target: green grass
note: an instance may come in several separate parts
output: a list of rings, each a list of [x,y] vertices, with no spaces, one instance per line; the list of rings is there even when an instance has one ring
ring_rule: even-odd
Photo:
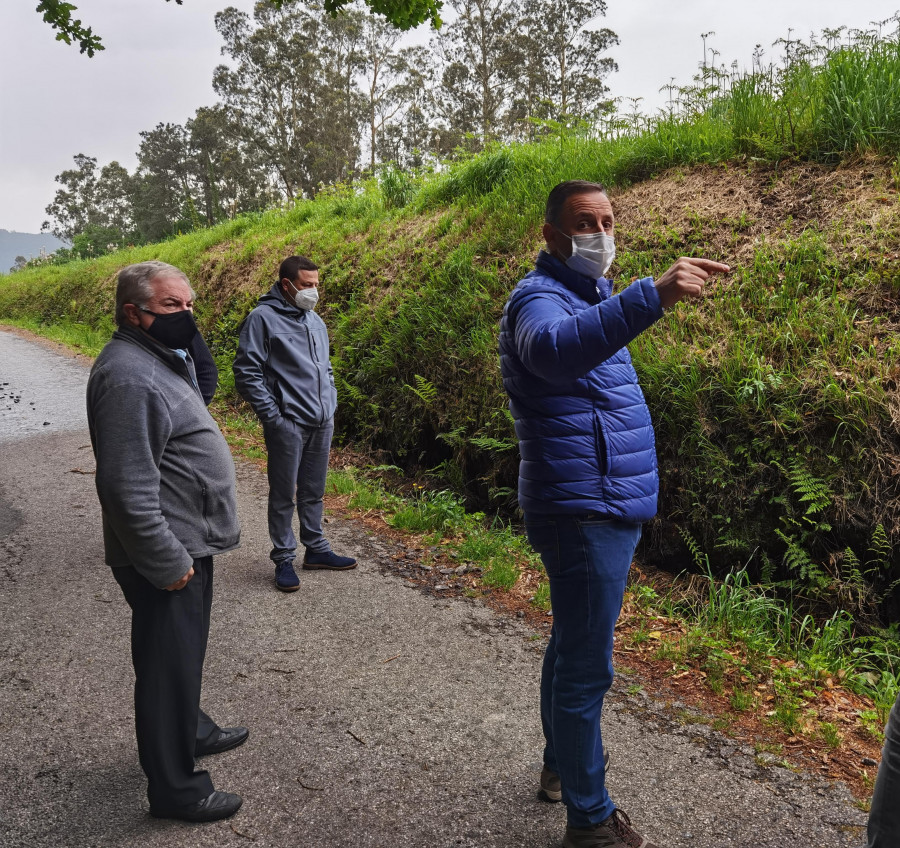
[[[830,722],[823,722],[819,724],[819,733],[824,743],[830,748],[835,749],[839,748],[842,742],[842,736],[837,726]]]
[[[444,490],[436,492],[422,492],[398,507],[388,522],[393,527],[415,533],[444,530],[462,522],[466,517],[464,508],[457,498],[450,492]]]
[[[732,709],[738,712],[742,712],[752,710],[756,708],[756,700],[751,692],[740,688],[736,688],[731,693],[729,699]]]
[[[332,471],[328,475],[326,491],[332,494],[348,496],[348,508],[365,512],[376,511],[383,514],[388,525],[411,534],[423,535],[430,546],[439,546],[446,556],[481,570],[481,579],[484,586],[511,589],[520,576],[524,566],[539,568],[539,561],[522,537],[511,526],[497,520],[488,523],[483,513],[467,513],[459,499],[448,491],[428,491],[417,485],[412,495],[404,497],[389,491],[381,483],[358,470]],[[545,581],[538,589],[533,602],[540,607],[549,607],[549,591]]]
[[[797,616],[786,601],[777,598],[772,590],[751,583],[745,570],[720,581],[707,572],[706,581],[698,593],[686,596],[675,592],[662,596],[646,592],[631,595],[639,607],[649,614],[662,610],[668,618],[685,623],[685,635],[660,642],[653,655],[681,670],[693,663],[705,673],[707,686],[718,695],[728,690],[731,707],[737,712],[756,708],[759,696],[752,688],[759,683],[771,698],[763,702],[769,717],[791,735],[805,729],[805,706],[815,700],[820,690],[838,683],[875,701],[871,717],[860,719],[880,733],[900,688],[900,642],[893,633],[864,638],[856,636],[848,613],[836,613],[822,623],[816,623],[811,616]],[[646,642],[645,625],[639,625],[629,638],[634,646]],[[826,740],[835,738],[833,730],[821,724],[818,730]]]
[[[545,579],[540,582],[532,599],[532,603],[541,610],[551,610],[551,604],[549,582]]]

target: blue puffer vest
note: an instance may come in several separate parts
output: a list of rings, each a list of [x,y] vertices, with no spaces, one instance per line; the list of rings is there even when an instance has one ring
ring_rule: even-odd
[[[650,415],[626,346],[664,313],[651,277],[637,280],[614,297],[608,279],[594,280],[574,271],[542,250],[535,269],[515,287],[503,311],[499,342],[503,383],[508,394],[520,447],[519,504],[525,514],[570,514],[597,513],[625,521],[640,523],[653,518],[657,507],[658,479],[654,435]]]

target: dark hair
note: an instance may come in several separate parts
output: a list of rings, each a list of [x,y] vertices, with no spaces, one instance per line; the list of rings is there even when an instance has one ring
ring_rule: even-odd
[[[581,180],[573,180],[560,183],[553,188],[548,197],[545,210],[545,221],[553,224],[557,223],[566,202],[571,196],[596,192],[606,194],[604,186],[598,183]]]
[[[279,270],[279,280],[286,279],[292,282],[296,281],[299,271],[311,271],[318,270],[318,266],[305,256],[290,256],[281,263]]]

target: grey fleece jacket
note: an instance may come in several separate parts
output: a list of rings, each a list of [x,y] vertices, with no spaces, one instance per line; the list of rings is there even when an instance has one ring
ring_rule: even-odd
[[[303,310],[287,302],[281,293],[279,285],[275,284],[269,292],[262,296],[241,327],[238,350],[233,365],[236,389],[248,401],[261,421],[267,425],[277,424],[285,417],[305,427],[320,427],[335,415],[337,396],[329,354],[329,342],[327,329],[321,317],[311,310]]]
[[[91,370],[87,388],[88,425],[96,461],[96,486],[102,510],[106,563],[112,567],[132,566],[159,589],[172,584],[188,571],[194,559],[228,551],[239,545],[240,530],[237,518],[234,463],[226,441],[206,407],[188,362],[133,327],[119,327],[102,351]]]

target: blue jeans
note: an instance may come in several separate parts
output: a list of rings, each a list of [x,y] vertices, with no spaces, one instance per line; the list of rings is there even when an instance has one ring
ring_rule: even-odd
[[[569,826],[584,828],[607,819],[616,808],[606,791],[600,721],[604,698],[613,680],[612,653],[614,628],[621,609],[627,576],[642,525],[588,516],[540,515],[527,515],[525,521],[528,540],[541,557],[549,579],[553,621],[550,640],[545,654],[541,683],[541,716],[545,741],[544,766],[559,774]]]
[[[334,427],[333,418],[320,427],[305,427],[284,417],[277,426],[264,426],[264,434],[268,457],[267,463],[269,488],[268,507],[268,526],[272,547],[270,558],[276,563],[293,559],[296,553],[297,543],[292,524],[295,505],[299,520],[300,541],[310,552],[319,553],[331,550],[322,530],[323,504],[331,442]]]
[[[882,754],[882,760],[878,770],[871,806],[868,824],[868,848],[900,848],[900,693],[891,711],[885,731],[885,741]]]

